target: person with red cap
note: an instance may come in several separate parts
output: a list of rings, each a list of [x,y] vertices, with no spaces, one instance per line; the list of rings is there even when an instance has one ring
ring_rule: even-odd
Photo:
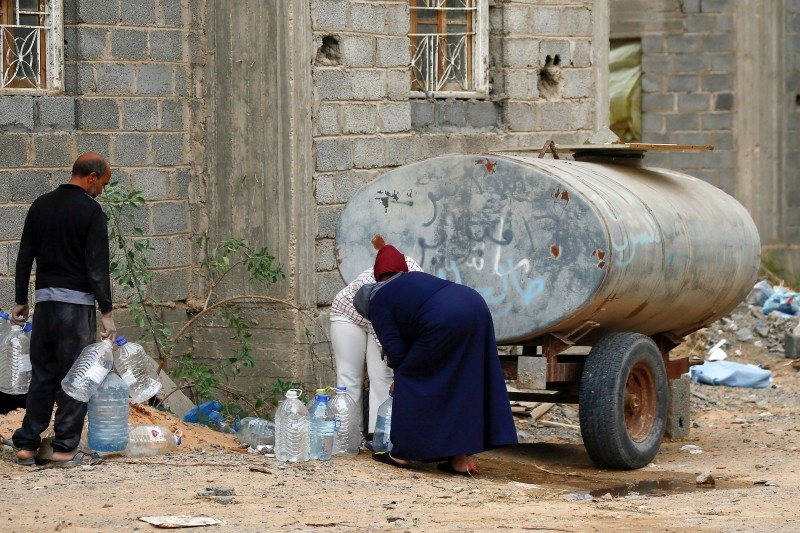
[[[375,333],[369,321],[358,313],[353,306],[353,297],[362,286],[376,282],[371,265],[353,281],[338,292],[334,298],[330,310],[330,337],[336,365],[337,386],[346,388],[348,394],[356,403],[360,430],[367,434],[368,440],[375,429],[378,408],[389,396],[389,391],[393,378],[392,370],[387,365],[381,354],[380,346],[376,339]],[[368,418],[365,432],[363,416],[363,402],[362,398],[365,373],[365,362],[369,383]],[[421,267],[410,257],[404,255],[402,264],[394,266],[404,271],[422,271]]]
[[[401,253],[388,244],[379,250],[374,265],[376,284],[363,286],[354,297],[354,307],[371,322],[394,374],[391,436],[391,452],[373,453],[373,459],[401,468],[409,467],[410,461],[440,461],[439,470],[469,476],[478,472],[468,456],[493,448],[517,443],[517,437],[498,353],[491,313],[482,296],[474,289],[421,272],[404,272]]]

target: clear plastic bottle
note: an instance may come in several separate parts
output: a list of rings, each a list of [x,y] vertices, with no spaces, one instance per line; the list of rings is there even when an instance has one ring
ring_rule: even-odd
[[[356,407],[355,403],[346,391],[346,387],[336,387],[335,394],[331,400],[330,405],[335,423],[335,433],[332,455],[346,455],[350,456],[359,454],[361,436],[356,418]]]
[[[107,338],[100,342],[88,345],[84,348],[67,374],[62,381],[62,387],[69,396],[80,401],[88,402],[91,397],[108,374],[113,365],[112,343]]]
[[[0,343],[10,330],[12,325],[10,321],[10,315],[4,311],[0,311]]]
[[[260,418],[252,418],[247,423],[247,443],[249,447],[258,452],[271,453],[275,450],[275,424],[271,421]]]
[[[373,449],[376,451],[391,451],[392,447],[392,443],[390,438],[393,398],[390,396],[379,408],[377,414],[377,418],[373,441]]]
[[[315,399],[309,412],[310,426],[310,460],[331,460],[335,430],[335,423],[332,412],[329,405],[329,396],[318,392],[315,396]]]
[[[31,367],[29,347],[29,340],[21,326],[13,325],[8,333],[0,344],[0,391],[7,394],[16,395],[27,393],[31,378]]]
[[[130,386],[131,396],[136,403],[143,403],[157,394],[162,388],[162,384],[158,378],[157,365],[154,360],[147,355],[140,344],[128,342],[124,336],[118,336],[115,341],[117,348],[114,354],[114,366],[119,375]]]
[[[275,415],[276,433],[275,451],[277,460],[282,461],[295,462],[308,461],[310,450],[309,425],[309,412],[299,399],[302,391],[298,389],[291,389],[286,392],[286,399],[282,401]]]
[[[174,433],[164,426],[152,425],[130,425],[128,433],[128,443],[124,453],[127,456],[132,458],[152,456],[167,453],[178,447],[181,443],[182,432],[178,431]]]
[[[125,381],[114,372],[110,372],[100,385],[88,403],[88,441],[89,447],[96,452],[121,452],[125,450],[128,444],[129,430],[128,424],[130,404],[128,399],[130,392],[129,387]]]
[[[208,416],[208,425],[212,428],[224,433],[232,434],[236,432],[230,424],[226,421],[224,416],[220,412],[216,411],[212,411]]]

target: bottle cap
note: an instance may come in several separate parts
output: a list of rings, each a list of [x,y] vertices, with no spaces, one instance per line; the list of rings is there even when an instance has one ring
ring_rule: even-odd
[[[115,342],[117,346],[121,346],[127,343],[127,341],[125,337],[123,336],[118,336],[115,341]]]
[[[300,389],[290,389],[286,391],[286,398],[293,399],[297,399],[302,394],[302,390]]]
[[[27,333],[31,332],[33,328],[32,323],[28,322],[27,321],[23,327],[23,331],[26,333]]]
[[[9,320],[10,318],[9,314],[3,311],[0,311],[0,318],[2,318],[6,320]]]

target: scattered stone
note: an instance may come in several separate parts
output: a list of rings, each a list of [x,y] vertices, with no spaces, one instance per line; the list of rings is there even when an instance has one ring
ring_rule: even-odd
[[[704,486],[715,487],[715,480],[710,471],[704,471],[696,477],[696,484],[699,486]]]

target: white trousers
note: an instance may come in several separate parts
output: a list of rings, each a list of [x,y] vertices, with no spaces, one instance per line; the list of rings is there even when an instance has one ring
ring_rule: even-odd
[[[365,362],[369,378],[369,412],[368,433],[374,433],[378,408],[389,396],[389,389],[393,379],[393,372],[381,358],[380,349],[374,337],[361,327],[338,315],[331,315],[331,341],[336,364],[337,386],[347,386],[347,392],[356,404],[360,428],[363,433],[363,403],[362,398]]]

